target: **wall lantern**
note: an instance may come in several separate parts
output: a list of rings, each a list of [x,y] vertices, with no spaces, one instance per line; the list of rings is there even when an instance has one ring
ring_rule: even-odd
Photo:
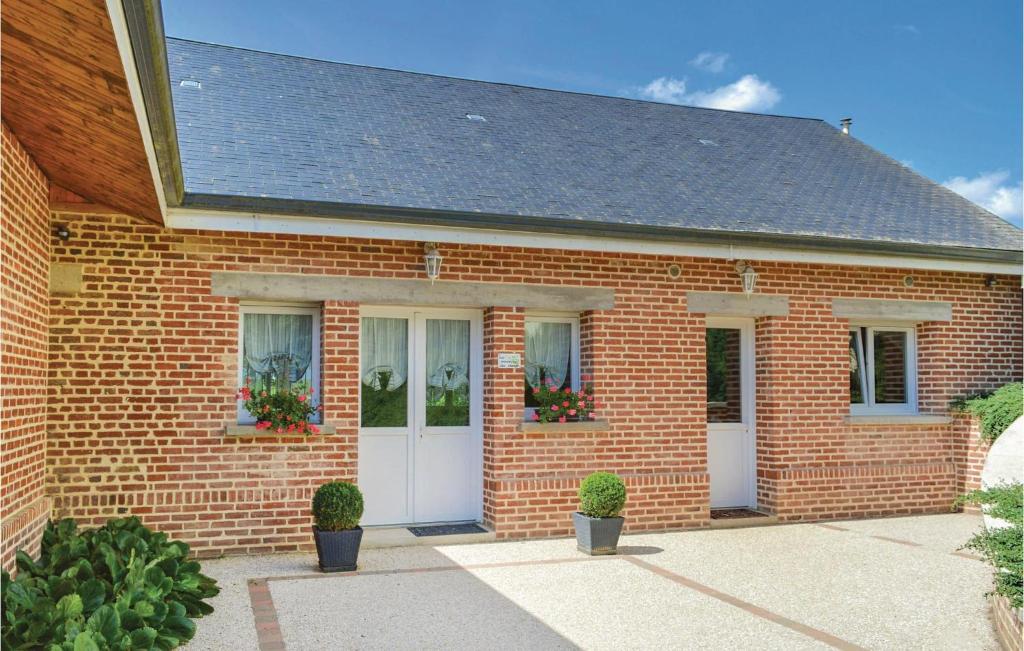
[[[67,242],[70,238],[72,234],[66,224],[57,224],[54,229],[54,233],[61,241]]]
[[[758,274],[752,267],[744,261],[738,261],[736,268],[737,272],[742,281],[743,292],[748,296],[754,294]]]
[[[437,248],[437,243],[429,242],[424,245],[425,256],[424,260],[427,277],[433,282],[439,277],[442,261],[442,257]]]

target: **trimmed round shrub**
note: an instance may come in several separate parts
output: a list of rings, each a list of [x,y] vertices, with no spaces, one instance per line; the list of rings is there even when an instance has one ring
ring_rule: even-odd
[[[626,499],[626,491],[624,483],[617,475],[607,472],[595,472],[584,479],[581,483],[579,490],[580,512],[591,517],[616,517],[624,507]]]
[[[319,487],[312,500],[312,510],[316,525],[321,531],[337,531],[357,528],[364,509],[364,505],[362,493],[356,485],[348,482],[330,482]]]

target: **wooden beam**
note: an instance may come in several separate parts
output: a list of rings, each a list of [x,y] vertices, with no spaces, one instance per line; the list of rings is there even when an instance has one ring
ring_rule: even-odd
[[[687,312],[709,314],[719,316],[757,317],[770,316],[788,316],[789,312],[788,301],[788,296],[760,294],[747,295],[738,293],[688,291],[687,296]]]
[[[374,305],[420,305],[482,307],[496,306],[580,312],[588,310],[605,310],[614,308],[614,291],[610,289],[553,285],[486,283],[400,279],[385,279],[358,277],[236,272],[212,272],[211,277],[211,294],[252,300],[320,302],[326,300],[346,301]]]
[[[950,302],[905,300],[861,299],[835,298],[832,302],[834,316],[841,318],[914,322],[935,321],[952,321],[952,307]]]

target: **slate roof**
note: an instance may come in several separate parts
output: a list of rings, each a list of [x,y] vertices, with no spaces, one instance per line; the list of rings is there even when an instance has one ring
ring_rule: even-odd
[[[187,204],[250,205],[241,198],[331,206],[344,204],[426,210],[424,220],[448,213],[507,216],[538,224],[576,224],[599,230],[604,225],[629,225],[633,228],[790,235],[819,238],[1020,251],[1020,230],[820,120],[714,110],[476,81],[314,60],[169,38],[167,46],[176,124]],[[179,85],[182,80],[199,81],[202,88]]]

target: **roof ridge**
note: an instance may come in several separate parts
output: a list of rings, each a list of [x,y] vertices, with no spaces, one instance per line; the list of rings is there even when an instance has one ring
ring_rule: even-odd
[[[489,85],[582,96],[652,105],[721,113],[747,115],[762,117],[803,120],[830,124],[824,118],[743,111],[678,104],[580,91],[549,88],[497,81],[492,81],[402,69],[315,58],[307,56],[261,50],[240,46],[177,37],[167,36],[166,40],[237,50],[278,57],[297,59],[320,63],[384,71]]]

